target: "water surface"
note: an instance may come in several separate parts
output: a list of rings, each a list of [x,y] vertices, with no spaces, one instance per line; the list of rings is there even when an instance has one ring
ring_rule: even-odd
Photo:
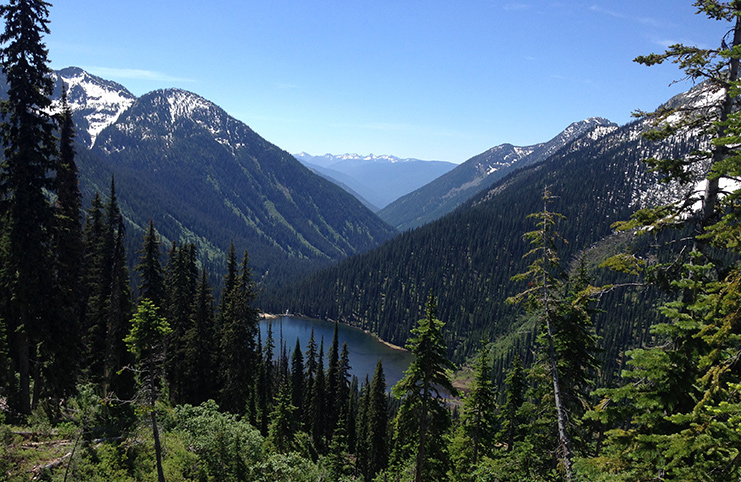
[[[350,355],[351,374],[357,376],[361,385],[367,373],[369,380],[372,379],[377,361],[381,357],[383,365],[386,382],[388,390],[403,377],[403,371],[407,369],[413,357],[408,351],[390,347],[371,335],[357,328],[341,324],[337,327],[340,351],[343,343],[347,343]],[[305,356],[307,344],[313,327],[315,340],[318,348],[323,336],[324,342],[324,368],[327,369],[327,353],[331,345],[334,333],[335,324],[331,322],[288,316],[284,316],[270,320],[260,320],[260,326],[261,336],[264,344],[267,337],[268,324],[272,323],[273,336],[275,343],[275,357],[280,354],[281,339],[286,343],[289,359],[294,350],[297,337]]]

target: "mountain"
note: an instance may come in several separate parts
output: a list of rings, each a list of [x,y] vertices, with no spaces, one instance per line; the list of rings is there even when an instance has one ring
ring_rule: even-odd
[[[403,159],[388,155],[374,155],[362,156],[355,154],[313,156],[304,152],[293,155],[305,165],[330,178],[335,179],[349,187],[372,205],[382,208],[398,198],[428,183],[456,167],[453,163],[441,161],[427,161],[409,158]]]
[[[679,136],[660,143],[649,142],[640,135],[649,128],[643,120],[620,127],[600,125],[564,145],[544,161],[528,165],[507,175],[463,204],[458,210],[417,229],[405,232],[380,247],[314,274],[304,281],[276,292],[263,300],[267,309],[277,308],[317,318],[339,320],[373,332],[391,343],[403,345],[416,321],[422,316],[426,298],[431,292],[437,297],[440,319],[446,323],[445,334],[450,356],[460,362],[478,350],[480,340],[496,341],[514,349],[527,346],[534,332],[519,308],[504,301],[524,287],[511,280],[512,276],[525,271],[531,261],[522,257],[531,247],[522,235],[536,227],[527,215],[542,210],[542,195],[546,186],[558,198],[550,209],[567,217],[556,227],[568,242],[561,248],[560,257],[566,264],[581,252],[585,253],[587,265],[593,268],[606,256],[622,245],[633,241],[630,237],[614,235],[611,225],[616,221],[628,219],[635,208],[651,202],[650,193],[663,192],[671,195],[671,186],[660,184],[657,174],[648,171],[640,160],[648,157],[667,158],[697,149],[698,141],[694,136]],[[609,378],[619,372],[623,349],[640,343],[652,321],[644,309],[639,314],[630,311],[635,301],[657,296],[643,289],[630,292],[617,290],[604,296],[599,307],[606,311],[597,317],[598,334],[605,339],[603,376]],[[523,153],[510,145],[495,151],[502,164]],[[596,272],[603,282],[613,282],[612,273]],[[520,159],[547,149],[546,145],[538,145]]]
[[[78,130],[78,159],[82,191],[88,200],[95,190],[107,196],[112,175],[115,179],[119,201],[128,224],[129,256],[135,258],[143,230],[151,217],[165,242],[178,241],[196,242],[203,261],[216,273],[223,268],[225,254],[233,241],[239,253],[247,249],[259,280],[276,283],[319,266],[372,248],[391,237],[395,232],[352,196],[332,183],[316,175],[287,153],[264,139],[247,126],[211,102],[193,93],[177,89],[158,90],[137,98],[120,85],[89,74],[76,67],[57,71],[57,92],[61,93],[61,81],[68,85],[68,98]]]
[[[68,67],[52,74],[56,83],[55,96],[58,100],[61,95],[62,79],[67,90],[68,104],[73,112],[77,131],[77,141],[88,148],[92,147],[101,131],[110,125],[116,122],[119,116],[135,102],[136,97],[123,86],[117,83],[94,76],[77,67]]]
[[[616,124],[597,116],[583,121],[573,123],[550,141],[530,146],[521,147],[505,144],[494,147],[468,160],[442,176],[391,203],[378,213],[381,218],[401,231],[411,229],[432,221],[452,211],[466,201],[516,169],[543,161],[567,144],[588,132],[606,133],[616,128]]]

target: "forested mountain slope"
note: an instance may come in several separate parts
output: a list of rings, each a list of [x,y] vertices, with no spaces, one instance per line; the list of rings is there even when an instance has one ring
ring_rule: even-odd
[[[545,161],[511,174],[451,214],[423,227],[406,232],[377,249],[315,274],[302,283],[265,298],[265,309],[287,310],[317,317],[340,320],[370,330],[390,342],[402,345],[415,321],[420,317],[425,298],[431,292],[439,297],[440,318],[447,323],[445,332],[449,349],[455,360],[461,361],[478,347],[481,339],[493,341],[513,333],[521,323],[519,308],[506,304],[505,299],[523,288],[510,278],[523,271],[530,261],[521,259],[530,248],[521,234],[534,229],[534,222],[526,216],[542,209],[542,193],[547,185],[558,200],[551,208],[567,217],[557,228],[570,243],[563,247],[562,259],[569,260],[581,250],[588,250],[612,234],[611,223],[626,219],[651,191],[659,191],[655,174],[647,173],[642,158],[687,152],[696,142],[695,138],[678,138],[662,143],[653,143],[642,139],[641,134],[647,127],[645,122],[636,122],[619,128],[597,128],[567,145]],[[614,342],[608,356],[616,357],[620,347],[632,343],[634,334],[640,332],[641,319],[634,319],[608,335]],[[644,292],[620,293],[614,296],[642,297]],[[597,324],[601,333],[605,331],[604,318]],[[527,329],[517,330],[526,337]]]
[[[447,214],[516,169],[543,161],[565,145],[597,127],[610,128],[616,126],[604,118],[594,117],[570,125],[562,132],[547,142],[521,147],[505,144],[494,147],[468,160],[442,176],[391,203],[378,213],[380,217],[401,231],[414,228],[435,220]]]
[[[195,242],[203,260],[215,271],[222,269],[230,242],[234,242],[238,251],[248,249],[257,276],[268,283],[277,282],[327,262],[370,249],[392,236],[394,231],[348,193],[304,167],[289,154],[266,140],[214,104],[192,93],[176,89],[160,90],[136,98],[122,86],[91,75],[76,67],[58,71],[57,75],[68,87],[68,96],[78,130],[78,152],[82,192],[88,197],[96,190],[107,196],[112,176],[115,180],[120,203],[129,226],[130,256],[135,257],[145,227],[151,217],[165,241]],[[58,80],[57,94],[61,93],[61,84]]]

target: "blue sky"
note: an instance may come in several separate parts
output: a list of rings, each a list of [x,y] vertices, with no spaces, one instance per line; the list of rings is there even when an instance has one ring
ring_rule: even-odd
[[[50,34],[46,38],[53,69],[76,65],[102,77],[119,82],[138,96],[158,88],[179,87],[196,93],[216,103],[271,142],[290,152],[382,154],[461,162],[498,144],[529,145],[550,139],[572,122],[599,115],[623,125],[634,109],[650,110],[691,84],[669,85],[682,76],[673,64],[647,68],[631,62],[638,55],[663,51],[664,47],[675,42],[715,47],[730,25],[697,16],[690,0],[553,1],[437,0],[159,0],[151,1],[52,0]]]

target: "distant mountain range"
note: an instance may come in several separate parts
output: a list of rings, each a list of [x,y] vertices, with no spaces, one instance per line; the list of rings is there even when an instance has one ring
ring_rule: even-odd
[[[363,156],[355,154],[313,156],[303,152],[293,155],[303,164],[325,177],[353,192],[371,208],[376,211],[402,196],[423,186],[456,167],[453,163],[441,161],[428,161],[408,158],[404,159],[389,155],[373,155]]]
[[[65,83],[77,128],[78,158],[82,190],[88,200],[95,190],[107,196],[112,175],[128,226],[129,256],[135,258],[144,228],[151,217],[166,244],[173,241],[196,242],[203,261],[217,272],[221,269],[230,243],[234,242],[238,252],[247,249],[258,279],[277,283],[326,263],[368,250],[393,236],[395,232],[350,194],[306,168],[288,153],[267,141],[216,105],[193,93],[177,89],[156,90],[137,98],[121,85],[92,75],[78,68],[71,67],[55,73],[57,99]]]
[[[462,163],[449,172],[414,191],[401,197],[378,212],[383,220],[402,231],[417,227],[435,220],[449,213],[469,199],[492,185],[497,181],[517,169],[543,161],[570,142],[589,132],[601,135],[608,133],[618,127],[604,118],[594,117],[582,121],[573,123],[550,141],[529,146],[519,147],[508,144],[499,145]]]

